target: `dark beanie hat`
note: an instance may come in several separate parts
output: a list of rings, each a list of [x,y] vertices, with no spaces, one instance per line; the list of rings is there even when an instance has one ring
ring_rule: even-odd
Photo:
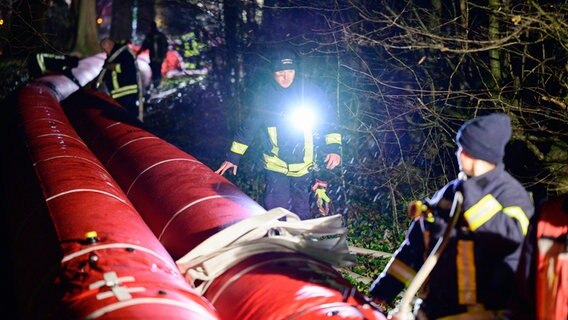
[[[478,117],[468,121],[462,125],[457,134],[456,139],[459,146],[468,153],[475,158],[487,161],[496,164],[501,163],[505,153],[505,147],[512,135],[511,120],[508,115],[501,113],[496,113]]]
[[[297,65],[297,59],[296,55],[292,50],[288,49],[284,49],[279,51],[273,56],[272,61],[272,71],[275,72],[285,70],[295,70]]]

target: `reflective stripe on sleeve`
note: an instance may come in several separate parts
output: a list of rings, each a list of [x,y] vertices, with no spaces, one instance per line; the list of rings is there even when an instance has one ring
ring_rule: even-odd
[[[519,222],[523,235],[526,235],[527,233],[528,228],[529,224],[529,220],[525,213],[524,212],[521,207],[515,206],[511,207],[507,207],[503,209],[503,213],[512,218],[517,220]]]
[[[277,132],[276,127],[267,127],[269,138],[271,142],[272,147],[271,151],[274,155],[278,156],[279,149],[277,141]]]
[[[477,304],[476,295],[477,297],[476,288],[476,271],[474,257],[474,243],[470,240],[458,240],[457,247],[456,265],[457,267],[458,289],[458,300],[460,304],[467,305]]]
[[[248,146],[244,144],[237,142],[238,141],[233,141],[231,146],[230,151],[240,155],[244,155],[244,154],[248,148]]]
[[[333,133],[325,135],[325,143],[328,144],[342,144],[341,139],[341,134],[337,133]]]
[[[46,68],[44,59],[44,55],[42,54],[37,54],[36,57],[37,63],[39,67],[42,74],[45,72]]]
[[[387,273],[396,278],[399,282],[403,283],[407,288],[411,281],[416,275],[416,271],[406,264],[398,259],[392,259],[389,266],[387,266]]]
[[[496,214],[503,209],[502,205],[490,194],[489,194],[484,197],[477,203],[467,210],[464,214],[464,216],[468,223],[471,230],[475,231],[490,219]]]

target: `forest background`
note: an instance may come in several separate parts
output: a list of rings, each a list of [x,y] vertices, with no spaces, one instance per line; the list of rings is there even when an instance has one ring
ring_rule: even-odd
[[[234,131],[247,112],[252,88],[268,77],[266,51],[272,46],[291,44],[301,56],[304,76],[318,81],[329,93],[339,117],[344,140],[341,168],[333,173],[318,170],[317,175],[330,183],[328,194],[332,200],[332,212],[343,215],[349,230],[350,245],[393,253],[403,237],[410,220],[406,212],[409,201],[426,198],[458,174],[454,136],[463,121],[492,112],[504,112],[512,118],[513,136],[507,148],[505,166],[531,193],[536,202],[568,192],[568,1],[501,0],[432,0],[410,1],[366,0],[361,1],[279,0],[204,1],[88,0],[58,1],[11,0],[0,3],[0,98],[4,98],[26,81],[25,60],[30,51],[53,51],[85,57],[100,52],[98,42],[104,36],[140,44],[151,20],[155,20],[183,56],[184,43],[191,32],[203,44],[199,56],[199,66],[208,70],[207,87],[213,88],[221,104],[221,126],[225,128],[215,139],[216,151],[200,154],[199,159],[212,168],[217,167]],[[228,177],[254,199],[258,200],[263,188],[261,168],[252,149],[237,176]],[[362,256],[350,274],[361,289],[382,270],[386,259]],[[169,140],[194,155],[196,139],[178,134]]]

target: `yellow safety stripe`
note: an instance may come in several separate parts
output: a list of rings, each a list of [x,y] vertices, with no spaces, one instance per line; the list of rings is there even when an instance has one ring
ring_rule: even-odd
[[[471,230],[474,231],[476,230],[489,220],[496,214],[503,209],[502,205],[490,194],[489,194],[484,197],[477,203],[465,212],[464,216],[468,223]]]
[[[279,148],[277,144],[277,134],[276,127],[268,127],[268,132],[269,138],[271,142],[272,148],[271,152],[275,155],[278,156]]]
[[[248,145],[243,144],[236,141],[233,141],[231,146],[230,151],[240,155],[244,155],[248,148]]]
[[[127,94],[121,94],[117,96],[115,93],[116,92],[120,90],[125,90],[123,88],[130,87],[132,86],[126,86],[121,88],[120,86],[118,79],[118,74],[121,73],[121,66],[120,64],[116,64],[114,69],[112,72],[112,84],[114,89],[111,94],[113,98],[115,98],[126,95]],[[131,94],[132,92],[128,93]]]
[[[304,138],[305,142],[304,146],[305,150],[304,155],[303,161],[304,159],[304,163],[309,163],[310,165],[313,161],[314,153],[314,149],[313,134],[311,129],[309,130],[304,130]]]
[[[325,143],[328,144],[342,144],[341,139],[341,134],[337,133],[333,133],[325,135]]]
[[[517,206],[512,206],[514,207],[507,207],[503,209],[503,213],[512,218],[517,220],[519,222],[523,235],[526,235],[527,233],[528,228],[529,224],[529,219],[521,208]]]
[[[42,54],[37,54],[36,57],[37,62],[39,67],[42,74],[45,72],[46,68],[44,59],[44,55]]]
[[[273,166],[277,167],[284,168],[287,170],[288,170],[288,165],[286,162],[275,156],[272,156],[265,154],[263,155],[265,164],[270,164]]]
[[[114,71],[112,71],[111,74],[112,83],[113,91],[120,87],[120,85],[118,81],[118,74]]]
[[[458,240],[456,261],[458,282],[458,300],[460,304],[468,305],[477,304],[476,279],[476,271],[474,257],[474,242],[470,240]]]
[[[302,176],[308,173],[314,162],[304,163],[300,163],[288,164],[279,158],[274,156],[270,156],[265,154],[263,155],[264,159],[265,169],[281,173],[288,175],[286,176],[298,177]]]
[[[265,169],[272,171],[281,173],[287,175],[288,172],[288,168],[286,167],[282,167],[275,165],[272,163],[266,162],[266,155],[265,158]]]
[[[416,275],[416,271],[409,266],[403,262],[397,259],[392,259],[386,269],[388,274],[392,276],[402,283],[407,288],[411,281]]]
[[[132,94],[136,94],[138,88],[136,84],[134,84],[132,85],[124,86],[111,91],[111,96],[114,98],[119,98],[128,95]]]
[[[313,135],[311,130],[304,130],[304,141],[305,141],[303,163],[295,163],[289,164],[278,157],[279,147],[278,148],[277,132],[276,127],[268,127],[268,133],[272,146],[272,152],[275,156],[264,154],[264,159],[265,169],[285,174],[292,177],[298,177],[306,175],[311,167],[313,166],[314,152],[314,148]]]

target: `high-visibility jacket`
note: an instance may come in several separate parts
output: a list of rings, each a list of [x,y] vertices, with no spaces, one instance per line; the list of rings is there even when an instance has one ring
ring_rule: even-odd
[[[141,90],[139,80],[138,70],[136,65],[135,56],[128,45],[123,45],[115,44],[110,54],[105,61],[105,65],[115,64],[114,69],[105,69],[102,71],[100,76],[102,77],[111,97],[116,100],[129,95],[138,97]]]
[[[324,92],[317,86],[308,80],[297,76],[291,86],[287,88],[282,88],[274,81],[263,86],[256,94],[253,101],[251,113],[246,119],[236,134],[227,157],[228,161],[238,165],[240,159],[245,153],[257,135],[262,146],[264,169],[277,172],[293,177],[305,176],[313,167],[317,148],[321,148],[322,154],[335,153],[340,154],[341,142],[341,135],[337,129],[337,116]],[[307,111],[306,115],[299,117],[313,117],[314,123],[310,125],[301,123],[302,119],[295,118],[296,113],[300,110]]]
[[[526,234],[530,219],[534,213],[533,203],[529,195],[520,183],[504,170],[503,164],[499,164],[495,169],[483,175],[469,179],[460,186],[464,197],[462,215],[443,253],[432,271],[421,295],[423,299],[421,309],[429,319],[465,319],[479,317],[475,319],[490,319],[503,311],[506,307],[513,288],[514,274],[517,269],[523,240]],[[388,303],[392,303],[396,296],[410,283],[434,245],[443,233],[448,222],[447,208],[440,203],[433,216],[418,218],[412,222],[406,238],[385,269],[371,285],[369,293]],[[433,198],[451,200],[454,194],[453,181],[437,193]]]

